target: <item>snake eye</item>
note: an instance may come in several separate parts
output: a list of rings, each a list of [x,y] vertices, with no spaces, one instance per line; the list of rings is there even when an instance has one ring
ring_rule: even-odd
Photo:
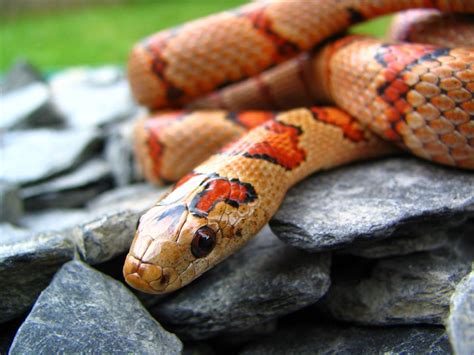
[[[193,255],[197,258],[201,258],[207,256],[213,249],[216,243],[216,234],[214,230],[207,226],[203,226],[196,231],[193,238],[191,245],[191,251]]]

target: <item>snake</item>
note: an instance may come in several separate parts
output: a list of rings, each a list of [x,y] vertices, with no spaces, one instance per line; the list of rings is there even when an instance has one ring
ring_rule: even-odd
[[[289,188],[313,173],[356,161],[362,161],[407,151],[423,159],[459,169],[474,170],[474,2],[467,0],[448,1],[442,0],[295,0],[289,1],[261,0],[151,35],[137,43],[131,51],[128,68],[130,86],[137,101],[150,109],[150,114],[136,123],[134,152],[146,179],[154,184],[175,183],[140,219],[123,268],[124,278],[130,286],[143,292],[155,294],[172,292],[188,284],[241,248],[263,228],[280,206]],[[364,36],[346,34],[345,30],[353,24],[386,14],[410,9],[416,9],[399,17],[391,31],[402,40],[413,40],[417,43],[383,41]],[[449,39],[430,41],[432,31],[444,32],[439,28],[445,29]],[[463,14],[460,21],[451,17],[454,12]],[[450,25],[457,30],[447,31]],[[464,39],[455,33],[460,30]]]

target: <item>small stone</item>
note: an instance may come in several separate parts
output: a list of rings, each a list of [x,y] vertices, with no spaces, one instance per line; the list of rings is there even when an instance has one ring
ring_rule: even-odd
[[[21,315],[29,309],[43,289],[46,288],[53,276],[63,263],[73,259],[76,253],[76,247],[72,241],[59,234],[41,234],[34,236],[25,233],[5,236],[2,232],[0,236],[0,300],[0,323],[11,320]]]
[[[447,327],[450,340],[455,353],[461,355],[474,354],[474,271],[471,271],[457,286],[450,303],[450,313],[447,322]]]
[[[474,188],[474,173],[439,166],[413,158],[391,158],[343,167],[333,171],[319,173],[307,179],[290,190],[278,212],[269,223],[271,227],[278,237],[288,244],[311,251],[341,248],[357,242],[379,240],[415,229],[422,230],[427,226],[437,226],[442,230],[459,224],[474,214]]]
[[[300,309],[315,302],[324,295],[329,285],[330,254],[309,254],[286,245],[277,239],[266,227],[260,234],[238,253],[232,256],[220,265],[186,287],[179,292],[172,294],[161,303],[150,309],[151,313],[185,338],[202,339],[211,337],[220,333],[241,331]]]
[[[443,325],[448,314],[450,298],[458,282],[469,273],[474,255],[474,245],[470,240],[472,235],[467,228],[465,235],[459,237],[451,236],[451,240],[440,249],[378,260],[367,261],[360,264],[344,256],[334,258],[334,268],[332,272],[332,284],[326,296],[315,306],[335,319],[369,325],[416,324],[432,324]],[[362,269],[362,273],[354,272]]]
[[[159,188],[147,183],[140,183],[114,189],[103,193],[88,203],[88,208],[96,213],[117,211],[122,210],[129,210],[139,212],[144,212],[153,206],[162,194],[167,191],[167,187]]]
[[[436,250],[449,242],[448,232],[444,230],[424,231],[420,232],[415,230],[404,235],[397,235],[387,239],[378,241],[365,245],[361,243],[355,246],[344,249],[339,252],[342,254],[349,254],[367,258],[383,258],[391,256],[404,255],[422,251]]]
[[[63,117],[51,101],[48,86],[42,83],[34,83],[25,87],[0,95],[1,108],[0,113],[0,129],[6,130],[13,129],[23,129],[28,127],[49,126],[63,124]]]
[[[64,265],[38,299],[29,315],[18,331],[10,350],[10,354],[74,352],[112,353],[181,354],[182,344],[178,338],[165,330],[155,321],[126,287],[122,284],[78,261],[73,261]]]
[[[30,63],[25,60],[18,60],[13,66],[5,75],[0,85],[0,90],[1,94],[5,94],[19,89],[34,83],[44,83],[44,80],[39,70]]]
[[[74,240],[78,240],[82,241],[79,251],[81,255],[81,259],[91,265],[105,262],[128,251],[134,236],[137,221],[141,214],[128,210],[113,212],[103,215],[73,228],[64,233],[74,236]]]
[[[2,154],[2,163],[0,166],[0,179],[21,185],[34,183],[65,171],[78,164],[93,152],[98,142],[99,137],[97,131],[87,130],[58,130],[41,129],[26,131],[10,132],[3,135],[3,139],[0,145],[0,154]]]
[[[359,328],[350,326],[320,325],[307,324],[283,328],[271,336],[255,342],[247,346],[240,354],[441,354],[450,354],[451,350],[446,332],[442,327],[401,327],[379,328]]]
[[[0,222],[4,222],[17,223],[21,217],[23,213],[23,202],[20,196],[18,189],[15,185],[10,184],[6,182],[0,181]]]
[[[26,214],[21,220],[21,225],[27,228],[31,231],[37,233],[41,232],[60,231],[91,219],[91,215],[86,210],[76,209],[49,209],[39,212]]]
[[[99,158],[95,158],[84,163],[74,170],[42,183],[26,187],[21,190],[21,195],[25,202],[26,208],[31,210],[35,209],[54,208],[68,208],[81,207],[102,192],[110,189],[112,185],[111,170],[109,164],[104,160]]]
[[[122,71],[115,67],[109,67],[111,66],[97,69],[77,68],[64,71],[57,74],[51,79],[50,84],[54,101],[60,110],[65,116],[70,126],[75,127],[96,127],[101,126],[126,119],[134,115],[137,109],[131,95],[128,83],[124,76]]]

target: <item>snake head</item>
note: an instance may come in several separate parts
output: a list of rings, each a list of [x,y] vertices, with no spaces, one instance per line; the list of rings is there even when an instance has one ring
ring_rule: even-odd
[[[187,284],[232,253],[238,249],[245,243],[240,226],[244,221],[238,220],[229,220],[229,208],[235,208],[235,204],[229,206],[229,198],[231,191],[223,199],[221,195],[227,187],[231,187],[230,182],[224,179],[199,175],[187,178],[185,182],[173,190],[140,218],[132,245],[123,269],[125,279],[132,287],[147,293],[165,293],[173,291]],[[248,235],[254,234],[249,231]]]

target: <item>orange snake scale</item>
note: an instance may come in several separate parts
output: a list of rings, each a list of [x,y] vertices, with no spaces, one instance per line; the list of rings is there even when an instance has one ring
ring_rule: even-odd
[[[240,248],[262,228],[277,210],[289,188],[312,173],[350,162],[383,156],[404,149],[422,158],[459,168],[474,169],[474,40],[474,1],[418,0],[294,0],[290,1],[260,0],[230,11],[200,19],[146,38],[134,47],[129,60],[129,81],[137,101],[153,110],[161,109],[138,121],[135,130],[136,157],[146,178],[153,183],[177,182],[141,219],[123,269],[125,280],[139,291],[161,293],[173,291],[187,284]],[[338,35],[352,24],[392,12],[422,8],[434,9],[429,12],[419,10],[400,15],[391,31],[400,38],[430,43],[387,43],[366,37]],[[457,21],[442,12],[462,12],[462,20]]]

